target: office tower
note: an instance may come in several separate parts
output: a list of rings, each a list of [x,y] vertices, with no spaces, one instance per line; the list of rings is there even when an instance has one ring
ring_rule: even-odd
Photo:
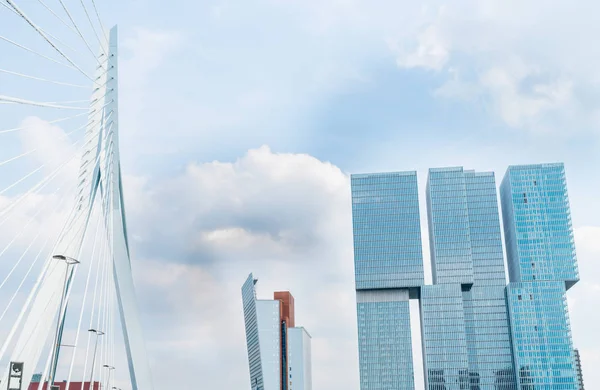
[[[362,390],[397,389],[413,389],[414,385],[410,323],[409,297],[416,298],[424,279],[416,172],[351,175],[355,271],[359,349],[360,385]]]
[[[428,223],[432,263],[433,286],[423,286],[420,300],[425,381],[429,389],[514,389],[515,381],[513,373],[509,329],[504,291],[506,285],[495,177],[492,172],[465,171],[462,167],[430,169],[427,184]]]
[[[302,327],[291,327],[288,331],[288,368],[289,390],[312,390],[312,375],[311,352],[311,335]]]
[[[251,273],[242,287],[242,295],[249,365],[251,390],[311,390],[312,383],[311,378],[310,335],[302,328],[295,328],[295,313],[293,296],[287,291],[275,292],[273,300],[261,300],[256,298],[256,280]],[[297,376],[299,380],[294,384],[293,376]]]
[[[509,167],[501,185],[501,199],[510,282],[506,289],[506,296],[509,312],[515,372],[521,390],[544,388],[574,390],[578,388],[577,377],[566,298],[566,291],[579,280],[564,168],[563,164],[540,164]]]
[[[584,390],[584,386],[583,379],[581,361],[580,355],[578,349],[574,349],[575,363],[577,372],[577,376],[578,390]]]

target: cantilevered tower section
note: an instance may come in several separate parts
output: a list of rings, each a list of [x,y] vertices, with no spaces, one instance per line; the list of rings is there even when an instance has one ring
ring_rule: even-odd
[[[354,174],[351,178],[355,277],[359,346],[360,384],[361,390],[398,389],[414,389],[414,383],[409,298],[418,298],[419,290],[424,283],[424,278],[417,182],[417,174],[413,171],[369,174]]]
[[[509,166],[501,186],[501,199],[510,282],[506,289],[506,295],[509,313],[515,369],[520,389],[556,388],[574,390],[579,387],[566,296],[566,291],[579,280],[565,171],[562,163]]]

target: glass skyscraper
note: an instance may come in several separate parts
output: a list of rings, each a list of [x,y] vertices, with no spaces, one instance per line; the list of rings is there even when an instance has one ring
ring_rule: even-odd
[[[427,185],[427,201],[433,276],[434,286],[423,287],[421,295],[421,313],[426,381],[431,389],[515,389],[515,382],[512,367],[510,336],[504,293],[506,283],[495,178],[492,172],[465,171],[462,167],[430,169]]]
[[[469,389],[468,361],[467,346],[465,330],[465,321],[461,289],[459,284],[423,286],[421,293],[420,305],[425,384],[429,390],[450,390]]]
[[[563,164],[510,166],[501,185],[501,196],[510,282],[506,290],[506,297],[509,309],[514,361],[520,390],[548,389],[573,390],[578,388],[577,373],[572,341],[566,297],[566,291],[579,280],[564,168]]]
[[[507,287],[496,185],[494,173],[465,170],[461,167],[430,169],[426,189],[427,214],[433,279],[433,286],[424,286],[416,172],[353,175],[351,179],[361,390],[414,389],[409,299],[419,299],[425,383],[428,390],[576,390],[578,383],[565,292],[579,280],[564,169],[562,163],[510,167],[501,185],[501,199],[510,282]]]
[[[421,233],[416,172],[400,172],[398,173],[387,173],[352,175],[351,179],[354,243],[356,290],[420,287],[424,282]]]
[[[352,175],[351,180],[354,240],[355,271],[359,344],[360,383],[363,390],[414,389],[414,384],[410,320],[409,297],[418,297],[418,288],[423,285],[424,279],[417,182],[416,172],[388,173]]]

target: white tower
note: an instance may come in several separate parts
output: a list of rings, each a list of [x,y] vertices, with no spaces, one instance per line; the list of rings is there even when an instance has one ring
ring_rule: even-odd
[[[110,247],[112,251],[113,274],[132,386],[133,390],[152,390],[152,381],[140,324],[131,267],[124,207],[120,164],[118,130],[118,82],[117,29],[115,25],[110,31],[108,42],[104,44],[99,57],[83,152],[77,180],[76,205],[56,243],[52,261],[48,262],[13,328],[4,343],[0,355],[4,355],[14,335],[18,335],[9,360],[23,364],[20,388],[27,389],[45,346],[54,338],[53,344],[58,352],[60,345],[60,332],[55,331],[63,328],[66,308],[70,293],[71,281],[78,263],[86,260],[80,258],[83,241],[86,235],[93,206],[97,196],[101,204]],[[53,380],[58,354],[54,353],[48,376]],[[7,369],[2,378],[2,384],[7,383],[9,373]]]

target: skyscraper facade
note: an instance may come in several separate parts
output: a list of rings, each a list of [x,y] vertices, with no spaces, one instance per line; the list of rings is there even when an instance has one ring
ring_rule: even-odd
[[[570,390],[578,389],[577,372],[571,334],[566,295],[566,291],[579,280],[565,173],[563,164],[540,164],[509,167],[501,185],[501,198],[510,282],[506,289],[506,297],[509,310],[515,371],[521,390],[553,389]]]
[[[419,299],[425,384],[428,390],[573,390],[579,388],[576,358],[572,345],[565,291],[579,281],[564,168],[561,163],[509,167],[500,190],[510,284],[506,280],[496,184],[494,173],[469,171],[460,167],[430,169],[426,189],[427,216],[432,267],[433,285],[424,286],[416,172],[352,175],[352,198],[361,390],[414,389],[409,299]]]
[[[295,309],[293,296],[288,291],[274,292],[274,299],[266,300],[257,299],[255,286],[258,281],[250,274],[242,287],[242,295],[251,386],[252,390],[312,390],[311,347],[311,338],[305,328],[295,328]]]
[[[495,178],[493,172],[464,171],[463,167],[430,169],[427,185],[428,222],[434,286],[424,286],[421,295],[421,317],[423,332],[425,379],[431,389],[437,388],[434,384],[443,383],[445,388],[470,389],[513,389],[515,385],[512,363],[510,336],[504,292],[506,284]],[[432,341],[431,334],[436,336]]]
[[[413,389],[414,385],[410,320],[409,297],[418,297],[418,292],[424,281],[421,235],[416,172],[351,175],[355,270],[359,348],[360,383],[362,390]]]
[[[291,327],[288,331],[288,372],[289,390],[312,390],[312,366],[311,337],[304,327]]]

